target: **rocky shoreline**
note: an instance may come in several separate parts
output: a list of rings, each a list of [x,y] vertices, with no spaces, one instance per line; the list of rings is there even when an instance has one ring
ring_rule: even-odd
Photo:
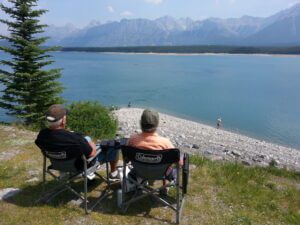
[[[168,137],[175,146],[186,152],[203,155],[212,159],[212,160],[231,161],[237,161],[250,166],[255,165],[264,166],[273,165],[281,168],[285,168],[300,171],[300,150],[286,147],[275,144],[262,141],[239,134],[234,133],[195,122],[160,113],[160,123],[158,133],[163,136]],[[134,108],[122,108],[113,112],[119,123],[119,134],[123,136],[127,136],[132,133],[140,131],[139,123],[140,117],[142,113],[142,109]]]

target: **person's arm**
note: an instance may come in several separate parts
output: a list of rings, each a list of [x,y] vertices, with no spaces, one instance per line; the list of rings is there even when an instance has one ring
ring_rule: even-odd
[[[180,155],[179,166],[182,167],[184,163],[183,160],[183,153],[180,153]],[[172,149],[176,147],[171,143],[169,139],[167,139],[167,145],[169,149]]]
[[[94,142],[92,141],[90,142],[88,142],[90,146],[92,149],[92,151],[90,155],[88,156],[91,157],[92,157],[96,155],[96,146]]]
[[[89,136],[85,136],[85,138],[87,141],[89,145],[92,149],[92,150],[89,156],[87,157],[91,157],[95,156],[96,152],[96,145]]]

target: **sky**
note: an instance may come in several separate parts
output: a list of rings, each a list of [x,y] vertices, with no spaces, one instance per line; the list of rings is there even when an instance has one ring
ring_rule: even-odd
[[[62,26],[66,24],[72,24],[78,27],[83,27],[87,25],[92,21],[99,21],[102,23],[109,21],[117,21],[126,18],[130,19],[137,18],[142,18],[153,19],[168,15],[177,18],[183,18],[188,17],[195,20],[200,20],[211,17],[226,18],[234,18],[246,15],[261,17],[267,17],[300,2],[300,0],[39,0],[39,7],[50,11],[41,18],[42,22],[51,25]],[[0,10],[0,18],[7,18],[1,10]],[[7,0],[0,0],[0,2],[7,4]],[[0,31],[3,30],[3,25],[1,24]]]

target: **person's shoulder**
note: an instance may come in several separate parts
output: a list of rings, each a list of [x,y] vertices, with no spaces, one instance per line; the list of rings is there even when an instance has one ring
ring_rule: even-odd
[[[167,137],[158,136],[157,139],[158,137],[159,142],[165,146],[165,148],[174,148],[174,145],[171,143],[170,139],[166,138]]]
[[[50,131],[50,129],[49,128],[45,128],[41,130],[40,130],[38,134],[38,138],[40,136],[47,135]]]
[[[143,135],[140,133],[133,133],[135,134],[131,134],[129,138],[129,140],[134,140],[138,139]]]
[[[133,133],[135,134],[131,134],[127,142],[127,146],[128,144],[130,146],[135,145],[136,141],[137,143],[139,139],[140,141],[141,133]]]

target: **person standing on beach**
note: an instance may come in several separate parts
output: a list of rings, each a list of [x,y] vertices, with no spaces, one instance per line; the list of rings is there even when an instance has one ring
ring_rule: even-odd
[[[220,119],[219,117],[217,120],[217,129],[219,129],[221,125],[222,121],[221,117]]]

